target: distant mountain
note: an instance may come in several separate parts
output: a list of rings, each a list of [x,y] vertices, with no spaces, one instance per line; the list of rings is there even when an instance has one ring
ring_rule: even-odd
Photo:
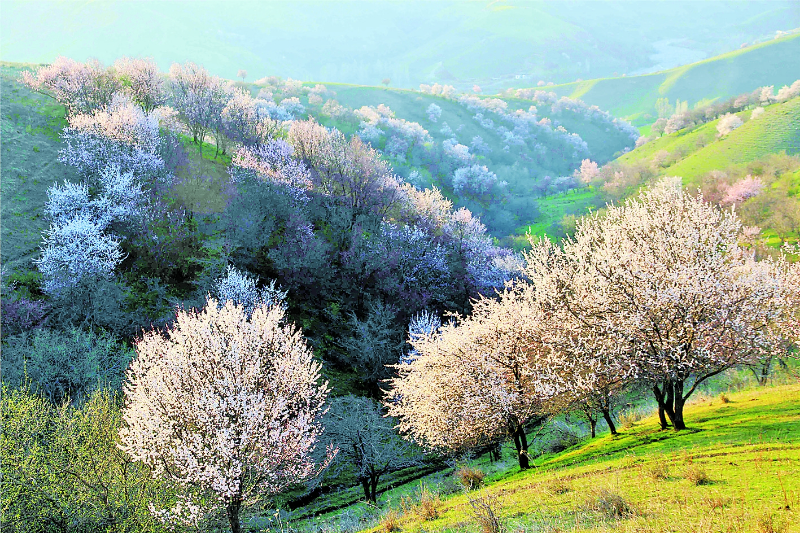
[[[739,48],[741,44],[772,38],[776,31],[800,27],[800,10],[793,0],[755,1],[672,1],[668,2],[488,0],[345,1],[307,0],[252,2],[234,0],[197,2],[185,0],[101,1],[76,0],[67,2],[4,0],[0,5],[0,58],[8,61],[49,62],[62,54],[81,61],[94,56],[107,63],[123,55],[152,56],[165,71],[172,62],[197,61],[219,76],[234,78],[239,69],[246,69],[254,79],[270,74],[299,79],[376,85],[388,77],[392,86],[416,88],[420,83],[446,83],[465,90],[478,83],[488,93],[512,86],[529,86],[539,81],[559,83],[674,66]]]

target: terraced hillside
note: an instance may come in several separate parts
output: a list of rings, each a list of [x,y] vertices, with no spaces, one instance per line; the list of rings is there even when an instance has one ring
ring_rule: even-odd
[[[777,87],[790,84],[800,77],[800,34],[795,34],[669,70],[641,76],[605,78],[565,84],[546,88],[561,95],[583,100],[588,103],[609,111],[614,115],[628,119],[639,125],[652,123],[658,116],[655,108],[657,99],[666,98],[674,108],[676,101],[686,101],[691,109],[697,104],[728,98],[764,86],[773,85]]]

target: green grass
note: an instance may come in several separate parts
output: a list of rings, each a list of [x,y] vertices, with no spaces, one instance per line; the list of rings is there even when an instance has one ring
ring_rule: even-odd
[[[540,531],[713,531],[762,532],[769,519],[777,531],[796,532],[800,521],[800,384],[728,394],[724,403],[721,398],[698,398],[687,406],[686,414],[689,431],[660,431],[655,416],[644,418],[615,437],[608,435],[586,441],[564,452],[540,457],[530,471],[511,473],[494,481],[479,492],[455,495],[442,501],[437,520],[423,521],[411,511],[400,518],[401,531],[422,532],[478,531],[468,499],[482,497],[495,500],[494,509],[509,530]],[[618,495],[631,510],[630,516],[612,517],[596,509],[603,491]],[[696,484],[689,479],[691,472],[704,471],[709,482]],[[369,531],[379,531],[379,525]]]
[[[800,77],[800,34],[794,34],[670,70],[639,76],[607,78],[560,85],[548,88],[561,95],[581,99],[608,111],[614,115],[630,119],[637,125],[652,123],[657,117],[655,106],[657,98],[668,98],[673,107],[676,100],[687,101],[691,109],[699,103],[726,99],[766,85],[773,85],[777,88],[790,84]]]
[[[711,170],[723,168],[730,165],[750,162],[770,154],[785,152],[791,155],[800,153],[800,98],[795,98],[783,104],[770,106],[762,116],[752,121],[748,120],[751,112],[747,111],[738,114],[746,123],[726,136],[695,151],[667,169],[668,174],[682,176],[687,184],[693,184],[697,177]],[[696,134],[708,138],[710,132],[716,133],[717,120],[701,127]]]
[[[602,205],[597,194],[592,188],[544,197],[538,201],[539,215],[535,224],[523,226],[517,229],[517,236],[515,242],[518,246],[527,243],[527,234],[538,237],[559,235],[559,231],[553,226],[562,221],[565,215],[572,215],[581,216],[593,209]]]
[[[66,123],[64,108],[49,97],[32,92],[15,81],[21,68],[4,65],[0,69],[0,92],[3,100],[0,121],[0,135],[2,139],[0,179],[2,194],[0,201],[3,216],[1,261],[4,267],[12,271],[16,269],[27,270],[33,268],[32,262],[38,255],[43,231],[49,227],[41,209],[47,198],[46,190],[52,185],[65,179],[77,182],[78,176],[71,168],[56,161],[62,144],[57,134]]]

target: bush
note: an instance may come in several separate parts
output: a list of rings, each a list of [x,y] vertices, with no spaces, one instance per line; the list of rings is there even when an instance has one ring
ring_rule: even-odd
[[[647,476],[656,481],[668,479],[669,475],[669,465],[663,459],[655,459],[654,461],[644,466],[644,470]]]
[[[503,529],[502,525],[496,511],[497,503],[496,499],[487,497],[480,497],[476,499],[468,499],[474,516],[482,533],[500,533]]]
[[[587,504],[587,508],[603,515],[609,519],[618,519],[628,517],[635,514],[633,510],[621,495],[610,491],[606,489],[599,489],[594,496]]]
[[[455,472],[455,476],[461,484],[465,490],[473,490],[482,486],[484,481],[485,475],[484,471],[465,466],[460,468]]]
[[[0,437],[0,452],[2,456],[3,498],[3,531],[11,533],[57,531],[69,533],[96,532],[153,533],[167,530],[149,513],[148,504],[170,507],[175,501],[175,495],[153,479],[148,469],[130,460],[115,444],[121,421],[119,396],[105,391],[95,392],[81,407],[55,406],[43,398],[22,390],[11,390],[4,386],[0,402],[3,418],[3,431]]]
[[[689,465],[686,470],[684,474],[685,479],[695,486],[706,485],[711,484],[711,480],[708,475],[706,471],[701,466],[697,465]]]
[[[3,355],[3,382],[12,386],[28,386],[55,404],[68,399],[75,401],[91,395],[94,390],[105,387],[120,388],[124,372],[133,356],[133,351],[112,335],[87,332],[73,327],[65,331],[55,331],[47,329],[39,329],[29,334],[25,333],[8,338]]]
[[[417,493],[406,498],[401,498],[402,506],[406,514],[415,514],[424,521],[433,520],[439,517],[438,507],[442,504],[438,494],[430,490],[425,484],[419,486]]]
[[[12,294],[10,298],[4,294],[0,316],[2,332],[5,337],[17,334],[25,331],[29,331],[41,324],[47,313],[49,306],[44,302],[27,298],[18,294]]]
[[[381,530],[385,533],[392,533],[401,530],[400,523],[401,514],[397,510],[391,509],[383,516],[380,522]]]

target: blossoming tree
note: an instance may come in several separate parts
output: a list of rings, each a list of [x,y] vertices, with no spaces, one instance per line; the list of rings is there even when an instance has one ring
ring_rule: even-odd
[[[507,290],[499,300],[482,298],[476,302],[472,315],[457,322],[450,322],[431,334],[418,334],[409,339],[416,355],[395,366],[398,376],[391,380],[386,403],[389,415],[399,418],[398,429],[419,443],[435,449],[458,451],[496,442],[498,438],[509,436],[515,443],[520,469],[529,468],[528,446],[525,425],[542,412],[544,404],[557,393],[558,389],[551,381],[540,379],[534,362],[546,349],[538,325],[545,323],[541,308],[530,304],[530,296]]]
[[[205,509],[189,503],[173,513],[193,514],[195,520],[206,511],[223,507],[234,533],[241,532],[239,517],[241,509],[308,477],[318,470],[309,458],[321,431],[320,420],[328,390],[327,382],[320,382],[321,363],[316,362],[299,329],[284,320],[283,306],[258,306],[249,318],[246,310],[229,300],[223,308],[210,298],[201,311],[178,311],[175,325],[164,333],[153,331],[147,333],[136,343],[137,356],[128,371],[128,383],[125,387],[124,427],[120,431],[121,447],[134,458],[151,466],[155,474],[205,497]]]
[[[682,189],[679,179],[669,178],[619,206],[609,206],[605,217],[591,216],[579,222],[574,239],[565,243],[564,253],[571,263],[569,289],[562,292],[572,313],[597,331],[604,331],[629,345],[638,378],[648,381],[658,402],[662,426],[666,429],[668,417],[675,430],[684,429],[683,407],[686,401],[705,380],[735,365],[747,363],[777,346],[776,327],[786,312],[783,279],[786,267],[783,261],[755,261],[752,254],[738,246],[741,234],[741,223],[733,212],[725,212]]]

